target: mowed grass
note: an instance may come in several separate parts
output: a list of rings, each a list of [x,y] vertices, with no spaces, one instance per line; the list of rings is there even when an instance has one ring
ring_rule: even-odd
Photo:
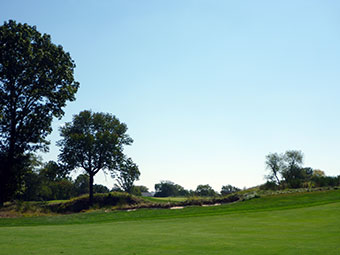
[[[51,200],[46,202],[49,204],[54,204],[64,202],[70,201],[68,200]]]
[[[0,254],[174,254],[340,254],[340,191],[326,191],[322,192],[275,196],[270,196],[232,204],[214,207],[191,207],[180,210],[158,209],[145,209],[132,212],[96,212],[61,216],[8,219],[0,219]]]
[[[181,202],[187,200],[187,198],[185,197],[143,197],[144,200],[152,202],[164,203],[171,202]]]

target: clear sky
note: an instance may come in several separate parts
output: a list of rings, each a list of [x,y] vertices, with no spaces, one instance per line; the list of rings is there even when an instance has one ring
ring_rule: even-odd
[[[55,144],[59,137],[58,127],[81,111],[87,109],[114,114],[129,127],[128,132],[135,142],[124,151],[140,166],[141,178],[137,184],[147,185],[151,190],[159,180],[170,180],[189,189],[195,189],[198,184],[209,184],[219,192],[222,185],[230,184],[243,188],[263,183],[265,173],[265,155],[271,152],[283,152],[291,149],[302,150],[305,156],[305,166],[323,170],[329,175],[340,175],[340,1],[287,0],[281,1],[154,0],[76,1],[0,0],[0,18],[2,22],[13,19],[19,22],[37,26],[38,31],[50,34],[54,43],[61,44],[76,62],[75,77],[81,83],[75,101],[66,106],[64,119],[54,122],[50,152],[44,155],[44,160],[56,160],[59,151]],[[112,187],[113,180],[101,174],[96,177],[95,182]]]

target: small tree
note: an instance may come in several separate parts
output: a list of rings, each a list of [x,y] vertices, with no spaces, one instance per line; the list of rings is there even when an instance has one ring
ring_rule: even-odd
[[[297,188],[300,187],[302,180],[304,180],[305,174],[302,168],[303,160],[303,155],[301,151],[294,150],[290,150],[285,152],[283,156],[284,166],[281,172],[282,175],[285,181],[289,186],[293,188]]]
[[[179,196],[183,196],[187,195],[187,191],[181,186],[170,181],[162,181],[159,183],[155,184],[155,197],[165,197],[174,196],[172,197]]]
[[[227,186],[222,186],[221,191],[221,195],[226,195],[234,193],[238,191],[240,191],[240,189],[231,185],[225,185]]]
[[[312,176],[315,177],[325,177],[326,176],[325,172],[319,169],[315,169],[314,171],[313,169],[313,173]]]
[[[23,181],[22,189],[17,194],[16,198],[28,201],[48,200],[61,199],[68,199],[74,195],[74,186],[72,180],[66,176],[67,173],[64,168],[53,161],[48,161],[50,162],[44,164],[40,162],[32,155],[30,160],[31,164],[28,166],[24,176]]]
[[[206,184],[207,185],[198,185],[196,189],[195,194],[198,196],[216,196],[217,194],[210,185]]]
[[[140,185],[136,186],[135,184],[132,189],[131,195],[132,194],[137,196],[141,196],[143,192],[144,193],[148,193],[149,191],[149,190],[146,186]]]
[[[58,164],[59,163],[52,161],[50,161],[45,164],[44,165],[42,169],[41,168],[39,174],[43,176],[49,181],[59,181],[63,179],[66,179],[69,172],[67,168],[63,166]]]
[[[265,165],[266,163],[266,168],[270,171],[269,175],[266,176],[266,178],[270,181],[275,182],[278,186],[280,183],[279,175],[281,174],[281,173],[284,167],[283,156],[278,154],[279,153],[271,153],[266,156],[266,160]]]
[[[266,167],[270,170],[270,174],[265,177],[269,180],[264,187],[269,187],[277,185],[283,183],[288,186],[293,188],[297,188],[301,186],[303,182],[310,180],[313,172],[312,168],[302,168],[303,160],[303,155],[301,151],[293,150],[288,150],[283,154],[271,153],[266,156]],[[279,176],[282,176],[283,181],[279,179]]]
[[[123,149],[124,145],[129,145],[134,141],[126,134],[127,126],[123,123],[122,123],[114,116],[110,114],[100,113],[93,113],[90,111],[83,111],[73,117],[73,121],[65,124],[65,126],[60,129],[62,138],[58,143],[61,153],[59,156],[59,160],[68,166],[70,170],[81,168],[89,175],[89,204],[92,205],[93,199],[93,188],[94,176],[101,170],[108,170],[112,173],[118,168],[124,158]]]
[[[131,158],[127,158],[129,159],[123,161],[119,166],[119,171],[117,179],[118,185],[121,189],[125,191],[125,192],[132,193],[133,189],[133,185],[136,180],[139,180],[140,172],[137,165],[133,162]]]
[[[147,187],[143,185],[139,185],[137,186],[133,186],[141,192],[149,192],[149,191],[148,187]]]
[[[109,190],[106,186],[99,184],[95,184],[94,183],[93,188],[94,193],[108,193],[109,191]]]
[[[78,177],[74,180],[74,184],[75,196],[85,195],[83,194],[89,193],[89,178],[88,174],[81,174],[77,176]]]

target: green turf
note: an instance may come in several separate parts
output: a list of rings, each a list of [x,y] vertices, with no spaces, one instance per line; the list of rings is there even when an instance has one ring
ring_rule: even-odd
[[[46,202],[49,204],[52,204],[61,203],[69,201],[70,200],[51,200]]]
[[[172,202],[181,202],[187,200],[187,198],[185,197],[143,197],[144,200],[152,202],[156,202],[160,203],[165,202],[163,203]]]
[[[340,254],[340,191],[326,191],[313,193],[273,196],[255,199],[248,201],[215,207],[193,207],[180,210],[156,209],[145,209],[132,212],[117,212],[111,213],[97,212],[51,217],[42,217],[7,219],[0,219],[0,254],[130,254]]]

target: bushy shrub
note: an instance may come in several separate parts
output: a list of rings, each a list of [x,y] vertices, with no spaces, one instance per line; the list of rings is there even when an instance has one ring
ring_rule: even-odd
[[[15,211],[22,213],[27,213],[34,212],[32,213],[41,212],[46,213],[47,211],[46,206],[46,202],[30,202],[18,200],[17,200],[13,202],[13,204]]]
[[[260,189],[263,190],[278,190],[279,188],[279,184],[278,186],[275,182],[271,181],[267,181],[266,183],[260,186]]]
[[[186,200],[176,204],[179,205],[184,205],[182,206],[189,205],[199,205],[208,204],[225,203],[229,203],[237,201],[241,199],[240,195],[235,194],[231,194],[233,195],[214,197],[209,198],[205,197],[190,197]]]
[[[337,186],[340,184],[339,181],[339,177],[323,176],[313,176],[312,180],[315,184],[315,186],[320,187],[324,187],[328,186],[332,187]]]
[[[214,191],[214,190],[210,185],[206,184],[207,185],[198,185],[195,191],[195,193],[197,196],[212,197],[217,195],[216,191]]]
[[[93,203],[93,207],[104,207],[121,206],[125,205],[138,204],[143,200],[134,196],[126,193],[116,192],[110,192],[112,193],[100,194],[94,194]],[[66,202],[56,203],[48,205],[48,208],[53,212],[61,213],[74,212],[80,212],[89,209],[89,195],[84,195],[79,197],[72,199]]]
[[[155,192],[156,192],[154,196],[157,197],[165,197],[174,196],[172,197],[181,196],[186,196],[188,195],[188,191],[186,190],[181,186],[170,181],[162,181],[159,183],[155,184]]]
[[[230,194],[240,191],[240,189],[234,186],[230,185],[224,185],[226,186],[222,186],[220,194],[221,193],[222,196]]]

